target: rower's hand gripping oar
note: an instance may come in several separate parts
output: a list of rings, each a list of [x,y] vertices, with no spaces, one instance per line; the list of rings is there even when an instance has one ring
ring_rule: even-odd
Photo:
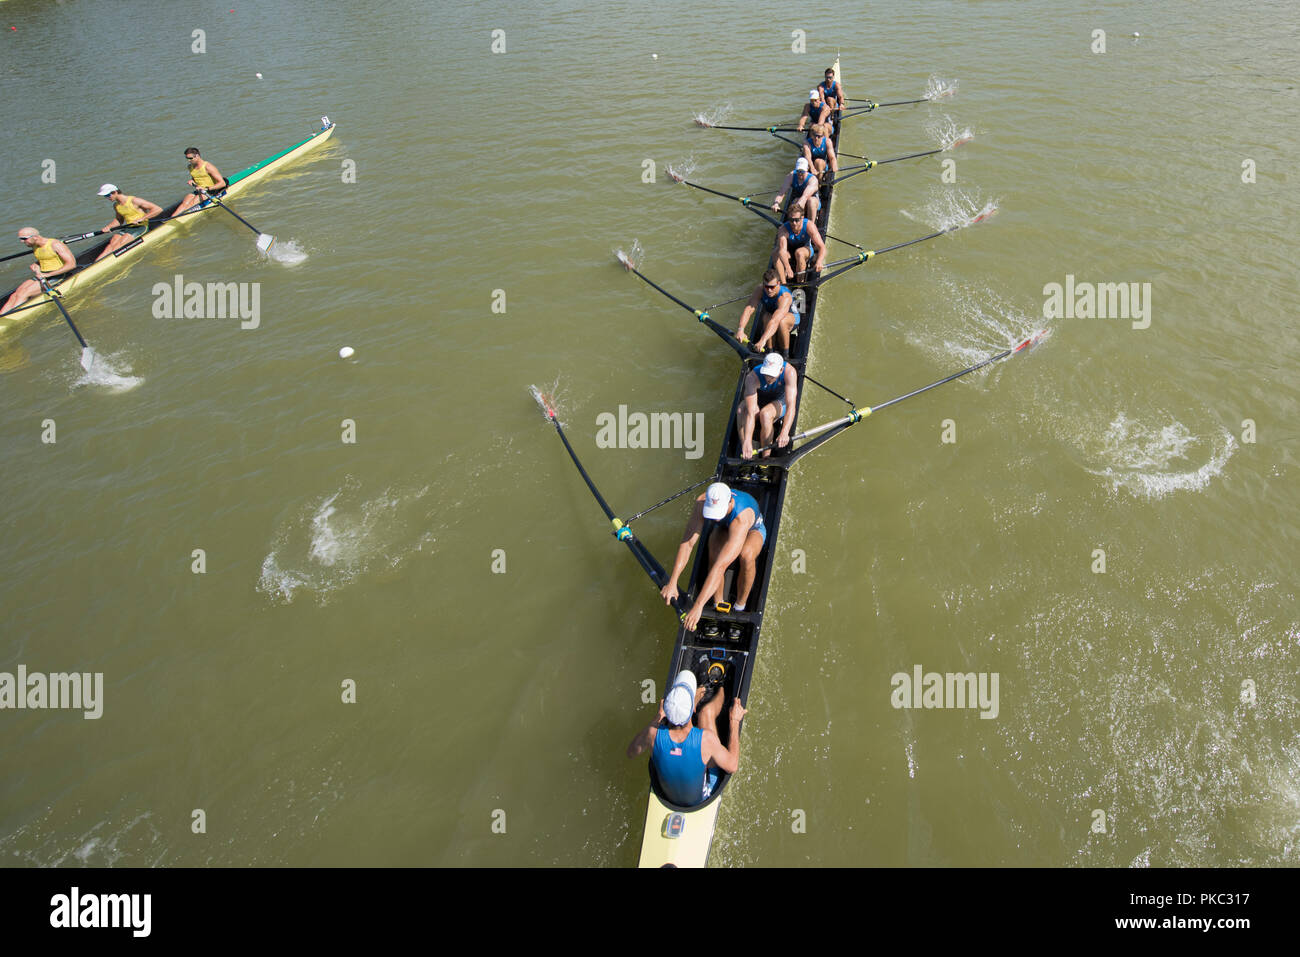
[[[696,317],[698,321],[706,325],[728,345],[743,361],[752,358],[753,350],[746,344],[741,343],[729,330],[711,318],[707,310],[697,310],[676,297],[641,273],[627,256],[620,251],[617,255],[620,263],[624,268],[638,276],[641,280]]]
[[[1013,346],[968,367],[922,387],[873,406],[852,409],[848,414],[840,418],[800,433],[790,438],[789,443],[811,439],[788,455],[767,460],[769,463],[789,468],[805,455],[871,414],[970,374],[998,361],[1018,354],[1038,344],[1049,334],[1044,328]],[[756,453],[776,448],[775,443],[755,450]]]
[[[567,438],[557,414],[551,404],[536,386],[530,386],[530,392],[545,416],[553,425],[571,459],[602,510],[612,525],[614,537],[625,544],[641,566],[657,587],[661,589],[668,583],[668,574],[643,543],[637,540],[630,527],[616,516],[592,481]],[[684,615],[690,608],[678,598],[671,604],[680,615]]]
[[[259,236],[256,244],[259,251],[265,253],[275,241],[275,237],[270,234],[263,233],[215,196],[205,193],[206,199],[226,210],[240,222]]]
[[[70,315],[62,303],[61,297],[46,281],[44,277],[38,277],[38,281],[42,289],[56,305],[82,347],[80,363],[84,370],[89,371],[96,357],[96,353],[88,344],[73,321]]]

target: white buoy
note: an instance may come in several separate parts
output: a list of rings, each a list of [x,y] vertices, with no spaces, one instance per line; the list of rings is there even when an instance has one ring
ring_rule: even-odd
[[[1133,35],[1134,38],[1138,38],[1140,37],[1140,33],[1138,32],[1134,32]]]
[[[255,75],[258,80],[259,78],[259,80],[263,78],[263,75],[259,72],[258,71]]]
[[[355,351],[351,346],[344,346],[339,351],[339,356],[343,359],[347,359],[353,356]]]
[[[657,53],[652,53],[652,59],[658,60],[658,56]]]

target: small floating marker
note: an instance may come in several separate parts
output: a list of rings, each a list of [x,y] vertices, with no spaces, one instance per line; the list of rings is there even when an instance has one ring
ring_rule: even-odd
[[[1140,33],[1139,32],[1135,32],[1131,35],[1135,38],[1139,38],[1140,37]]]
[[[262,73],[258,72],[256,74],[255,72],[255,77],[259,80],[263,78],[263,77]]]
[[[652,53],[652,59],[658,60],[658,56],[657,53]]]
[[[339,351],[339,356],[343,359],[347,359],[353,356],[355,351],[351,346],[344,346]]]

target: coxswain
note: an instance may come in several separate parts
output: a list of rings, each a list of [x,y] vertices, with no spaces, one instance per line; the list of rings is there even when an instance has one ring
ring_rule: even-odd
[[[24,227],[18,231],[18,239],[32,251],[36,261],[29,266],[35,278],[25,280],[17,287],[0,308],[0,315],[4,315],[42,291],[41,280],[51,287],[57,286],[77,266],[75,258],[66,244],[58,239],[44,237],[34,227]]]
[[[747,711],[738,698],[734,696],[729,714],[730,730],[728,746],[723,746],[716,730],[726,695],[720,689],[706,702],[706,688],[699,686],[695,673],[684,669],[676,678],[673,686],[661,701],[656,719],[637,734],[627,748],[628,758],[634,758],[651,748],[650,761],[665,797],[677,807],[691,808],[703,803],[711,796],[723,772],[734,774],[739,766],[741,723]],[[692,720],[693,714],[697,715],[698,723]]]
[[[833,175],[829,180],[826,175],[827,166],[833,174],[838,172],[838,162],[834,145],[829,135],[830,129],[829,124],[817,124],[812,126],[802,146],[802,154],[809,162],[812,168],[823,183],[833,182]]]
[[[756,559],[765,544],[766,530],[760,508],[754,497],[742,490],[733,491],[726,483],[716,482],[697,498],[677,552],[673,570],[667,583],[661,589],[661,594],[669,605],[679,596],[677,583],[700,537],[705,521],[716,521],[717,525],[708,536],[710,570],[695,602],[681,620],[688,631],[695,631],[706,602],[723,603],[726,570],[739,559],[736,587],[736,601],[731,607],[733,611],[742,612],[756,576]]]
[[[798,377],[795,368],[778,353],[768,353],[761,366],[750,371],[745,378],[742,399],[736,411],[741,457],[747,459],[752,458],[754,453],[753,440],[755,421],[760,425],[760,446],[774,445],[781,449],[789,444],[790,429],[795,417]],[[779,420],[782,425],[774,443],[775,423]],[[764,458],[772,453],[770,449],[761,453]]]
[[[198,149],[190,146],[184,153],[188,163],[189,182],[193,189],[191,193],[187,194],[177,207],[171,218],[181,214],[207,199],[209,193],[224,189],[228,184],[216,166],[202,158]]]
[[[787,282],[808,269],[812,254],[816,252],[814,271],[820,271],[825,262],[826,247],[823,239],[815,223],[804,215],[803,207],[792,203],[787,212],[787,219],[777,231],[776,249],[773,263],[782,282]]]
[[[745,333],[750,317],[758,311],[757,336],[752,344],[756,352],[766,352],[774,336],[779,341],[779,351],[788,355],[792,330],[800,324],[800,315],[790,289],[782,283],[776,269],[770,268],[764,272],[762,279],[742,312],[735,337],[742,342],[748,341]]]
[[[771,209],[779,213],[782,200],[788,193],[790,204],[802,203],[809,216],[815,220],[820,207],[820,199],[819,194],[820,182],[816,175],[809,170],[809,160],[801,156],[796,160],[794,169],[787,175],[774,199]]]
[[[806,125],[817,125],[830,115],[830,107],[822,96],[820,87],[809,91],[809,100],[804,106],[796,128],[799,131],[803,131]]]
[[[104,184],[97,194],[107,198],[114,204],[115,218],[100,231],[107,233],[111,231],[117,232],[97,257],[96,262],[147,233],[150,218],[158,216],[163,212],[162,208],[147,200],[126,194],[112,184]]]

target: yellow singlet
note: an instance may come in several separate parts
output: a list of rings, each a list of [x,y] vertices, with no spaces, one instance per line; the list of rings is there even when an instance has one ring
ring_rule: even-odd
[[[191,179],[197,187],[210,188],[214,185],[215,181],[208,172],[206,164],[202,160],[198,166],[190,166],[189,171]]]
[[[144,222],[146,218],[142,212],[131,202],[128,196],[124,202],[114,204],[114,209],[116,213],[125,225],[138,225]]]
[[[63,268],[63,262],[60,256],[54,249],[54,239],[49,239],[45,244],[34,247],[33,252],[41,272],[48,274]]]

